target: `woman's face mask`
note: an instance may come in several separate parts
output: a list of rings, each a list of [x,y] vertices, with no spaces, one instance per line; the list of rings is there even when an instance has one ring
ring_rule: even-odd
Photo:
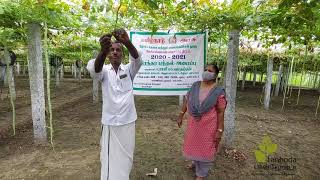
[[[202,74],[203,81],[209,81],[214,80],[218,77],[216,77],[216,73],[212,72],[210,72],[206,70],[206,72],[205,70]]]

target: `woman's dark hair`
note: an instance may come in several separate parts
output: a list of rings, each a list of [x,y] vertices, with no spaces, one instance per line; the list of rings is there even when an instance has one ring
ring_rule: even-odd
[[[208,66],[212,66],[216,73],[218,75],[220,71],[217,65],[213,63],[209,63],[209,64],[206,65]]]

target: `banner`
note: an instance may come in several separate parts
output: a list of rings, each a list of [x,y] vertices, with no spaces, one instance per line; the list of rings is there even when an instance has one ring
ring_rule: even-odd
[[[185,95],[195,81],[201,80],[201,75],[204,69],[204,66],[206,62],[207,46],[207,36],[206,32],[190,32],[170,33],[158,32],[154,33],[148,32],[130,32],[130,39],[135,46],[142,54],[143,64],[135,78],[133,84],[134,94],[139,95]]]

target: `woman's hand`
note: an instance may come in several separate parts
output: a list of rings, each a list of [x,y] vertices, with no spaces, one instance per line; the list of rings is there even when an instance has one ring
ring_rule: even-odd
[[[223,133],[224,132],[217,131],[216,134],[216,148],[218,148],[218,146],[221,140]]]
[[[183,118],[184,114],[180,113],[178,118],[177,121],[178,126],[180,129],[183,121]]]

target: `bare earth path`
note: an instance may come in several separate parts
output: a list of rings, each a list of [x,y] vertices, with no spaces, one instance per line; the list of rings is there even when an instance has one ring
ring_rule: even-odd
[[[76,80],[67,79],[60,88],[53,88],[53,115],[55,131],[54,141],[55,145],[55,152],[49,147],[34,146],[33,141],[30,99],[27,79],[19,78],[17,85],[18,96],[17,107],[17,135],[13,137],[11,127],[11,110],[8,99],[3,96],[0,100],[0,179],[99,179],[100,170],[99,157],[99,148],[101,103],[94,105],[91,100],[91,80],[83,80],[81,87]],[[261,89],[248,89],[244,92],[238,91],[235,148],[245,154],[248,158],[245,162],[240,162],[231,158],[226,158],[223,152],[219,153],[209,179],[320,179],[320,162],[319,143],[320,137],[319,130],[320,118],[314,116],[317,93],[313,92],[302,91],[301,103],[296,107],[295,102],[295,91],[290,99],[291,103],[281,112],[282,98],[275,98],[272,102],[271,110],[267,112],[262,109],[259,100]],[[186,164],[181,153],[183,140],[184,128],[180,129],[176,126],[175,120],[179,112],[178,97],[162,97],[136,96],[136,103],[138,114],[135,156],[131,179],[136,180],[152,179],[175,180],[192,180],[193,174],[184,168]],[[270,175],[276,171],[261,171],[254,169],[255,162],[254,150],[258,149],[258,145],[266,133],[270,136],[273,143],[277,144],[279,148],[275,155],[279,157],[292,157],[296,158],[294,175]],[[153,171],[153,168],[158,168],[158,176],[153,178],[146,177],[145,174]],[[257,175],[260,171],[264,175]]]

